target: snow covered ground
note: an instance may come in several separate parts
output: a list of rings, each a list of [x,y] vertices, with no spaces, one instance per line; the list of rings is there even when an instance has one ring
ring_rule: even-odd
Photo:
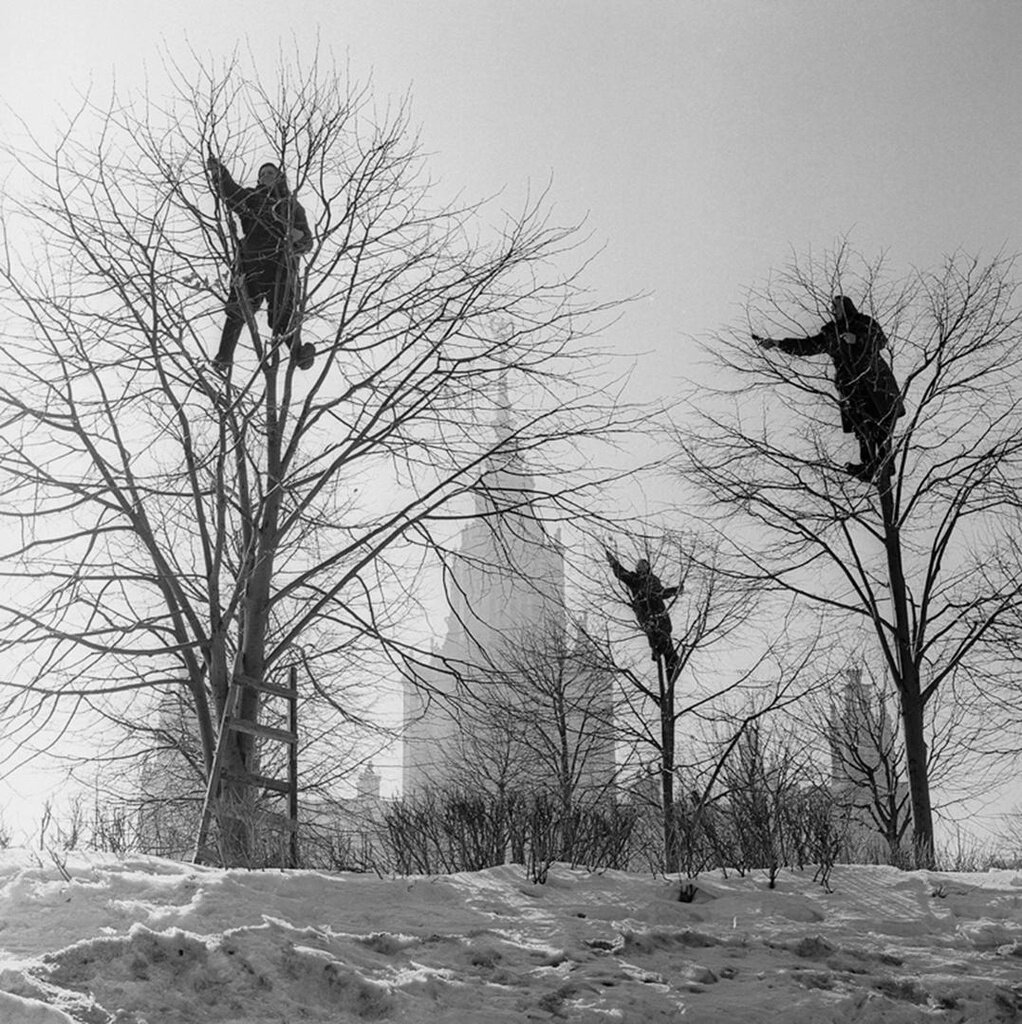
[[[902,873],[883,867],[838,867],[829,894],[806,873],[785,872],[772,892],[763,877],[702,877],[694,903],[677,902],[678,883],[641,875],[554,867],[545,886],[532,885],[518,865],[447,877],[384,878],[304,872],[227,872],[150,858],[71,853],[63,865],[29,850],[0,850],[0,1021],[4,1024],[136,1024],[389,1021],[488,1024],[531,1021],[608,1022],[802,1022],[985,1022],[1022,1020],[1022,874],[1009,871],[974,874]]]

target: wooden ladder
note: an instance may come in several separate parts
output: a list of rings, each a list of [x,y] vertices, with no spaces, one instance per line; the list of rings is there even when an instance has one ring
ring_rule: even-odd
[[[240,675],[233,676],[220,724],[217,744],[204,799],[193,855],[193,863],[200,863],[206,855],[206,845],[212,816],[238,818],[237,814],[221,804],[220,793],[222,779],[228,778],[287,797],[287,815],[263,813],[259,817],[289,833],[289,867],[296,867],[298,860],[297,837],[298,810],[297,765],[298,736],[297,721],[297,671],[291,666],[288,688]],[[288,777],[286,781],[242,770],[225,769],[224,763],[229,737],[236,731],[286,744],[288,748]],[[288,700],[288,729],[279,729],[238,717],[238,710],[245,688]]]

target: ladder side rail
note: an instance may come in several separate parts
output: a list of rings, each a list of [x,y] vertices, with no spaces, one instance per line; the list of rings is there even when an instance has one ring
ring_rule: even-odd
[[[288,815],[293,824],[289,838],[289,859],[291,868],[297,868],[299,861],[298,838],[298,742],[297,669],[293,664],[288,675],[291,693],[288,697],[288,729],[296,738],[296,742],[288,746]]]
[[[208,780],[192,859],[194,863],[198,863],[206,842],[213,805],[218,794],[228,736],[230,731],[229,725],[240,699],[241,688],[232,680],[231,686],[221,719],[216,749]]]
[[[290,672],[290,688],[267,683],[239,674],[232,677],[231,687],[221,720],[216,748],[204,799],[193,855],[193,863],[199,863],[206,845],[214,807],[218,800],[222,780],[225,774],[224,764],[228,737],[233,732],[241,732],[283,743],[288,745],[288,777],[286,783],[245,772],[238,776],[245,781],[276,791],[288,797],[287,815],[273,816],[289,823],[289,856],[292,867],[298,864],[297,828],[298,819],[297,754],[298,735],[297,724],[297,670],[292,666]],[[236,717],[244,688],[284,698],[288,701],[288,730],[279,729]],[[232,778],[236,773],[227,772]]]

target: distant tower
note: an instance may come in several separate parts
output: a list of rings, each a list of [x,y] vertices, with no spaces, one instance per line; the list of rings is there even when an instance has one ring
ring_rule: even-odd
[[[374,769],[371,760],[359,775],[356,785],[357,800],[380,800],[381,777]]]
[[[835,705],[831,733],[831,752],[832,782],[836,790],[845,791],[863,786],[867,772],[879,763],[881,753],[876,747],[871,721],[870,695],[863,680],[861,667],[849,667],[841,673],[844,683],[840,695],[840,703]]]
[[[870,785],[870,780],[883,770],[885,765],[897,757],[897,734],[886,704],[886,695],[882,688],[871,686],[864,681],[862,667],[851,667],[843,671],[844,684],[840,709],[836,711],[831,740],[832,778],[834,785],[841,788],[860,788]]]
[[[137,789],[138,816],[137,825],[139,846],[144,852],[175,858],[189,857],[194,844],[195,831],[203,793],[203,780],[195,766],[203,764],[197,733],[190,728],[191,712],[180,693],[172,690],[162,694],[152,720],[153,738],[152,749],[144,752],[138,760]]]
[[[474,513],[462,530],[458,553],[444,569],[444,586],[449,609],[445,637],[434,649],[430,663],[418,669],[418,682],[406,678],[404,686],[404,738],[403,793],[408,795],[465,778],[465,759],[483,756],[499,758],[499,750],[486,751],[486,738],[467,720],[458,702],[468,693],[481,698],[506,669],[509,650],[527,647],[545,636],[564,636],[566,625],[564,586],[564,552],[561,544],[530,511],[528,498],[535,484],[515,453],[491,457],[476,491]],[[498,440],[505,443],[513,435],[505,390],[495,426]],[[608,741],[602,760],[614,761],[612,744]]]
[[[851,836],[865,852],[882,837],[890,854],[894,854],[909,817],[909,798],[895,716],[891,713],[888,696],[883,687],[864,682],[861,666],[845,669],[841,704],[835,707],[831,728],[832,790],[839,807],[843,809],[853,827]]]

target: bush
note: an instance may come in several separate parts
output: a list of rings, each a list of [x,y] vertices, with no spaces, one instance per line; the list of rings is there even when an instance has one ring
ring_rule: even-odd
[[[459,789],[437,789],[386,806],[383,815],[389,866],[401,873],[435,874],[477,870],[509,862],[525,864],[533,882],[544,883],[551,865],[560,860],[592,869],[624,868],[629,865],[638,812],[609,800],[588,802],[565,809],[559,801],[545,791],[502,793],[468,793]]]

